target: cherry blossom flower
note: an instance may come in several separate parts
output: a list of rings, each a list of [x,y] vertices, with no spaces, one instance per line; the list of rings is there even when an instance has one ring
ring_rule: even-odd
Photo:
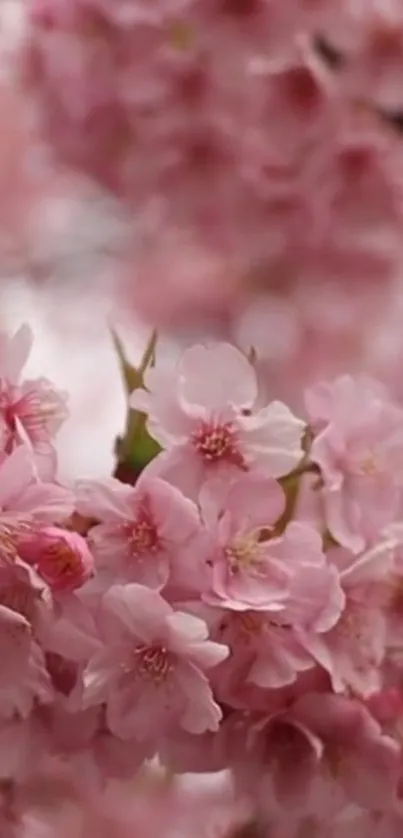
[[[288,525],[283,536],[271,542],[272,555],[281,561],[290,574],[290,582],[288,596],[284,601],[275,619],[282,624],[302,628],[310,627],[316,634],[326,631],[336,624],[345,603],[345,599],[337,570],[329,561],[323,550],[321,537],[313,527],[303,522],[291,521]]]
[[[2,546],[7,550],[7,537],[13,535],[12,526],[19,521],[33,521],[45,524],[67,520],[74,508],[74,499],[71,491],[54,483],[41,482],[38,478],[36,467],[30,448],[25,445],[21,445],[8,457],[0,458],[0,524],[2,535]]]
[[[328,783],[322,773],[323,744],[318,736],[313,732],[291,712],[286,711],[277,713],[234,714],[226,724],[225,736],[228,750],[228,760],[233,767],[238,792],[254,789],[252,796],[257,802],[257,809],[264,822],[270,818],[270,822],[292,826],[293,830],[289,834],[294,835],[305,820],[314,817],[321,820],[335,814],[343,805],[343,795]]]
[[[289,709],[274,715],[253,714],[250,718],[239,716],[229,721],[228,740],[232,739],[230,751],[240,789],[253,787],[261,808],[268,817],[278,818],[280,824],[284,822],[288,812],[298,828],[306,818],[311,822],[332,823],[349,800],[356,805],[382,810],[393,804],[396,793],[399,770],[399,752],[394,741],[383,734],[379,725],[358,701],[325,693],[311,693],[307,692]],[[249,729],[249,737],[243,735]]]
[[[83,514],[99,521],[89,532],[89,541],[96,557],[97,571],[101,585],[105,584],[104,580],[115,581],[119,579],[130,582],[135,582],[155,588],[162,588],[170,580],[171,584],[179,583],[183,586],[196,586],[203,572],[201,548],[203,539],[202,528],[197,507],[177,489],[159,478],[150,476],[146,469],[134,488],[120,484],[117,480],[82,482],[77,485],[77,508]]]
[[[212,677],[218,697],[225,705],[237,708],[265,711],[274,691],[295,683],[300,673],[314,669],[316,662],[312,656],[299,641],[292,627],[284,627],[274,622],[271,614],[256,611],[228,612],[220,611],[216,619],[216,627],[213,631],[213,637],[226,645],[230,648],[230,657],[218,666]]]
[[[24,442],[30,443],[35,451],[38,467],[45,478],[53,478],[55,471],[55,453],[52,442],[54,437],[67,415],[66,396],[54,388],[50,381],[44,378],[20,381],[20,377],[32,346],[33,336],[28,326],[22,326],[10,340],[4,334],[0,337],[0,429],[2,450],[10,454],[16,446]]]
[[[90,661],[84,675],[84,707],[106,702],[108,725],[113,732],[122,737],[130,736],[156,744],[160,738],[177,726],[197,734],[217,729],[221,716],[221,710],[215,702],[204,671],[220,662],[228,653],[227,647],[209,641],[205,623],[189,614],[176,611],[155,591],[133,583],[125,586],[115,585],[104,596],[104,607],[116,620],[106,633],[104,649]]]
[[[131,406],[147,413],[149,432],[165,449],[154,461],[152,467],[162,476],[180,487],[193,498],[207,478],[219,474],[223,479],[256,468],[264,468],[267,476],[280,477],[292,471],[303,457],[301,442],[304,425],[283,403],[275,402],[261,408],[256,407],[258,389],[255,371],[244,355],[228,344],[217,344],[208,348],[198,344],[185,351],[176,368],[170,373],[156,367],[148,370],[145,376],[145,390],[135,390],[131,398]]]
[[[382,665],[386,655],[388,628],[384,586],[384,581],[391,566],[391,558],[393,554],[390,543],[386,541],[356,559],[350,555],[350,561],[340,573],[340,582],[345,594],[345,605],[338,620],[329,631],[318,634],[306,632],[298,635],[305,647],[328,672],[331,678],[334,691],[341,692],[350,689],[357,695],[367,698],[382,688]]]
[[[358,553],[373,542],[387,525],[391,523],[397,511],[403,478],[402,445],[402,410],[379,393],[378,388],[367,381],[346,376],[326,385],[320,385],[307,393],[307,407],[313,426],[319,425],[320,429],[313,442],[310,457],[320,468],[324,483],[323,499],[325,503],[327,525],[333,536],[344,546]]]
[[[297,703],[292,714],[298,723],[303,725],[324,743],[324,759],[334,773],[336,781],[341,784],[349,798],[364,806],[382,809],[392,802],[396,793],[399,773],[399,753],[394,740],[383,734],[379,725],[359,702],[342,696],[314,694],[303,696]]]
[[[270,533],[284,509],[285,501],[283,493],[278,483],[259,474],[246,473],[224,486],[212,480],[203,487],[200,497],[201,510],[210,531],[212,540],[211,553],[207,561],[211,568],[211,590],[204,595],[204,599],[211,604],[220,605],[237,610],[257,609],[277,611],[287,595],[289,576],[283,563],[270,554]]]
[[[4,661],[0,686],[0,718],[3,712],[10,702],[12,706],[23,707],[29,696],[40,692],[42,682],[46,681],[43,654],[39,644],[39,639],[42,628],[51,621],[53,604],[49,589],[33,569],[28,566],[16,556],[11,557],[7,556],[0,563],[0,602],[1,620],[3,628],[1,638]]]

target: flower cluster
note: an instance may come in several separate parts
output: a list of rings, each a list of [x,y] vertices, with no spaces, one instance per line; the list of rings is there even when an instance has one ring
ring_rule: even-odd
[[[206,797],[214,822],[204,835],[238,835],[391,838],[403,827],[403,526],[401,521],[403,480],[403,412],[373,380],[345,376],[316,385],[307,392],[302,419],[281,402],[265,403],[258,390],[254,361],[229,344],[196,345],[186,350],[173,370],[155,363],[131,397],[132,409],[147,415],[148,431],[162,448],[132,486],[110,477],[80,481],[66,489],[57,482],[52,439],[65,403],[48,382],[20,382],[20,374],[31,341],[26,327],[0,343],[2,450],[0,465],[0,786],[5,834],[19,837],[102,834],[129,835],[134,823],[144,831],[144,805],[124,787],[155,756],[170,775],[229,770],[238,807]],[[179,786],[167,783],[158,794],[164,815],[154,824],[148,807],[148,834],[163,836],[182,828],[194,835],[195,825],[184,806],[178,827]],[[70,803],[67,809],[48,809],[46,794]],[[113,778],[122,780],[124,792],[115,787],[113,802],[106,796]],[[49,819],[48,832],[38,832],[41,813]]]
[[[56,160],[89,175],[123,199],[135,214],[133,263],[128,281],[137,307],[155,320],[172,322],[203,308],[206,315],[223,314],[252,289],[306,285],[312,278],[347,283],[384,282],[398,272],[401,260],[403,158],[401,149],[403,52],[403,18],[400,0],[364,3],[296,0],[172,0],[24,0],[28,21],[25,43],[19,54],[19,70],[27,87],[40,133]],[[162,279],[169,294],[154,293]]]

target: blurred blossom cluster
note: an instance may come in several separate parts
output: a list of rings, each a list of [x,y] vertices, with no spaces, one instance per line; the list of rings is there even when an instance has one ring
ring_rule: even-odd
[[[4,134],[11,155],[2,187],[13,199],[7,210],[4,227],[16,229],[21,265],[38,278],[93,273],[113,271],[119,304],[159,327],[184,331],[195,328],[218,331],[245,346],[264,332],[259,349],[269,387],[275,389],[279,375],[295,395],[296,379],[307,385],[330,367],[333,373],[368,366],[377,375],[391,377],[386,368],[400,351],[400,340],[392,338],[393,347],[385,364],[383,333],[397,335],[392,311],[401,300],[403,193],[403,9],[399,0],[135,0],[8,0],[14,10],[4,59],[10,83],[3,89],[10,131],[14,130],[14,111],[26,129],[15,128],[26,153]],[[76,219],[61,254],[55,226],[68,226],[67,216]],[[265,325],[263,310],[271,312]]]

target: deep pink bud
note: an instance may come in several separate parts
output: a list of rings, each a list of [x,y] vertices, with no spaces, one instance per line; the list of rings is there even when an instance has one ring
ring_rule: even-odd
[[[63,591],[72,590],[81,586],[94,574],[94,559],[85,539],[78,533],[55,527],[49,526],[32,533],[25,539],[20,547],[20,552],[24,559],[34,566],[39,574],[54,591]]]

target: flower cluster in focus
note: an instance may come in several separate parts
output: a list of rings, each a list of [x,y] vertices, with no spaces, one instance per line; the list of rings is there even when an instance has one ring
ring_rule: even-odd
[[[66,412],[65,398],[48,382],[21,379],[32,337],[26,326],[0,341],[0,648],[3,654],[0,681],[0,827],[14,838],[109,835],[125,838],[136,830],[161,838],[175,834],[293,838],[395,838],[403,827],[403,410],[371,379],[345,376],[323,382],[308,390],[301,418],[280,401],[265,402],[258,388],[255,361],[228,343],[191,346],[172,369],[158,363],[149,367],[131,397],[131,409],[146,417],[148,432],[161,448],[131,486],[109,476],[64,487],[58,483],[54,436]],[[187,773],[213,773],[227,771],[231,787],[220,793],[185,792],[180,778]],[[157,758],[166,779],[150,784],[145,766]]]

